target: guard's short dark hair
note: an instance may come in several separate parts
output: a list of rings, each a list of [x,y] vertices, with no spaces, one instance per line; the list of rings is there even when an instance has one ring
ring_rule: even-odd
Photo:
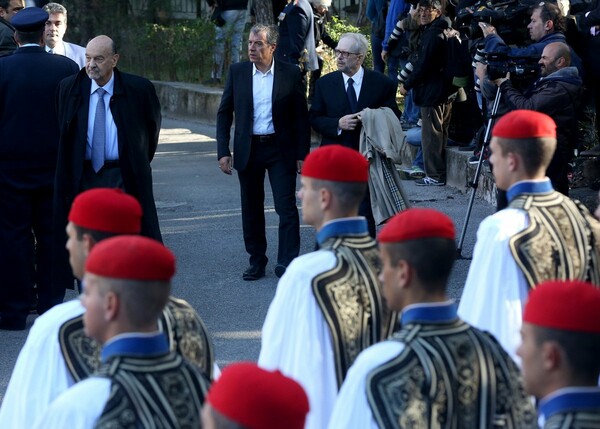
[[[520,139],[510,139],[498,137],[494,137],[501,149],[503,156],[510,152],[518,154],[522,159],[524,164],[524,168],[527,174],[532,175],[536,173],[541,168],[546,169],[550,163],[556,149],[556,139],[552,137]]]
[[[548,21],[552,21],[553,23],[554,32],[566,32],[566,21],[564,16],[556,4],[545,1],[539,4],[534,10],[540,10],[540,17],[544,23]]]
[[[75,230],[77,239],[80,241],[82,240],[84,235],[87,234],[91,236],[94,240],[97,243],[105,239],[117,236],[122,234],[100,231],[82,227],[74,223],[73,224]]]
[[[108,278],[103,278],[101,287],[105,294],[109,290],[115,293],[120,298],[122,307],[127,317],[133,328],[140,328],[156,322],[159,318],[168,301],[170,295],[171,285],[170,281],[156,280],[152,281]]]
[[[450,275],[456,256],[456,245],[455,240],[435,237],[436,238],[425,238],[405,241],[397,243],[382,243],[388,252],[392,266],[397,266],[400,260],[404,260],[412,267],[428,292],[436,292],[445,291],[448,279]]]
[[[15,35],[18,40],[20,44],[26,44],[30,43],[39,44],[43,36],[44,28],[43,26],[38,30],[25,32],[17,30],[15,31]]]
[[[600,375],[600,334],[588,333],[546,328],[534,325],[536,343],[540,345],[545,342],[556,342],[564,351],[566,355],[571,374],[579,381],[597,382]],[[572,311],[578,311],[575,307]]]
[[[339,182],[317,179],[311,178],[313,188],[316,189],[325,188],[335,195],[341,206],[348,209],[359,207],[365,196],[368,184],[364,182]]]
[[[211,406],[210,408],[210,412],[215,422],[215,427],[219,429],[246,429],[244,426],[234,421],[227,417]]]

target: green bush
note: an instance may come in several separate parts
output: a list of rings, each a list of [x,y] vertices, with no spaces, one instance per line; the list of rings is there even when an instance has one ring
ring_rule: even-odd
[[[198,82],[210,74],[210,69],[212,65],[212,55],[214,43],[214,27],[210,22],[203,20],[196,20],[192,21],[178,21],[169,25],[157,24],[145,24],[140,27],[131,27],[121,33],[123,39],[122,48],[122,68],[152,79],[191,82]]]

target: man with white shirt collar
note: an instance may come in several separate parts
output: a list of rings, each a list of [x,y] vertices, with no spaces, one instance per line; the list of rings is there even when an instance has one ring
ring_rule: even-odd
[[[161,121],[160,104],[154,87],[150,81],[142,77],[120,72],[116,66],[119,59],[115,43],[108,36],[102,35],[92,39],[86,46],[86,67],[77,74],[61,82],[58,99],[58,113],[61,132],[55,188],[55,261],[53,265],[55,280],[68,283],[72,278],[65,249],[67,217],[71,204],[76,195],[85,190],[100,187],[121,188],[139,201],[143,209],[141,234],[161,241],[161,236],[153,194],[151,162],[157,147]]]
[[[550,181],[545,175],[557,144],[555,122],[547,114],[526,110],[515,110],[500,118],[493,129],[490,147],[492,153],[490,158],[497,187],[507,192],[508,207],[485,219],[479,227],[472,261],[458,311],[461,318],[472,325],[493,334],[516,362],[521,362],[515,353],[520,341],[519,332],[521,328],[523,308],[529,292],[540,282],[555,279],[588,281],[600,286],[600,249],[596,244],[600,238],[600,224],[581,203],[574,201],[554,190]]]
[[[540,422],[544,429],[557,428],[591,428],[600,426],[600,389],[597,384],[600,373],[600,320],[600,290],[592,284],[578,281],[551,281],[539,285],[531,292],[523,314],[522,342],[517,352],[522,359],[522,367],[525,389],[539,400],[538,405]]]
[[[335,53],[338,70],[321,77],[316,83],[315,92],[310,110],[310,121],[313,128],[322,135],[321,145],[334,144],[340,144],[358,150],[361,129],[360,112],[366,108],[376,109],[382,107],[388,107],[400,116],[396,101],[396,87],[394,82],[383,74],[363,68],[368,49],[368,41],[363,35],[356,33],[345,33],[340,38]]]
[[[362,128],[361,111],[366,108],[375,109],[386,107],[390,108],[399,119],[401,115],[396,103],[396,87],[394,82],[385,75],[364,68],[363,64],[367,54],[369,44],[364,35],[357,33],[346,33],[341,36],[335,51],[338,70],[321,77],[316,82],[315,91],[309,113],[310,121],[313,129],[322,135],[321,145],[341,144],[359,151],[360,136]],[[374,239],[376,232],[376,227],[372,212],[369,194],[367,193],[360,209],[360,214],[367,218],[370,234]]]
[[[80,68],[85,68],[85,48],[75,44],[63,41],[64,36],[67,28],[67,9],[59,3],[48,3],[42,8],[50,15],[46,23],[44,33],[44,41],[48,52],[65,56],[76,62]]]
[[[306,100],[299,69],[294,65],[274,60],[274,53],[277,46],[278,34],[276,27],[257,24],[250,31],[248,43],[248,61],[231,65],[217,115],[217,150],[218,166],[224,174],[231,175],[233,169],[237,170],[240,184],[244,242],[250,265],[242,274],[243,280],[254,281],[264,277],[267,264],[264,207],[264,172],[268,172],[276,211],[279,217],[279,242],[275,276],[281,277],[288,265],[299,253],[300,246],[299,217],[296,205],[296,173],[300,171],[304,157],[308,154],[310,147],[310,127],[308,123]],[[235,134],[233,140],[233,159],[230,147],[230,134],[235,115]]]

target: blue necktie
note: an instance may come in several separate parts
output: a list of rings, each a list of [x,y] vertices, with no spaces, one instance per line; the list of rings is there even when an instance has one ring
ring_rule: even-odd
[[[348,82],[347,95],[351,110],[351,113],[356,113],[357,111],[357,96],[355,90],[353,86],[354,82],[352,78],[348,78],[347,84]]]
[[[106,122],[106,110],[104,100],[104,95],[106,92],[103,88],[99,88],[95,91],[98,95],[98,100],[96,108],[93,132],[91,160],[93,169],[96,173],[103,167],[105,159]]]

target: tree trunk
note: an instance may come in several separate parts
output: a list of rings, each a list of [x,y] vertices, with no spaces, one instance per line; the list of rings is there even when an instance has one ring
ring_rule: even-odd
[[[274,21],[272,0],[253,0],[256,23],[266,25],[275,23]]]
[[[356,26],[361,27],[365,24],[366,20],[366,16],[367,0],[361,0],[359,4],[359,9],[356,24]]]

